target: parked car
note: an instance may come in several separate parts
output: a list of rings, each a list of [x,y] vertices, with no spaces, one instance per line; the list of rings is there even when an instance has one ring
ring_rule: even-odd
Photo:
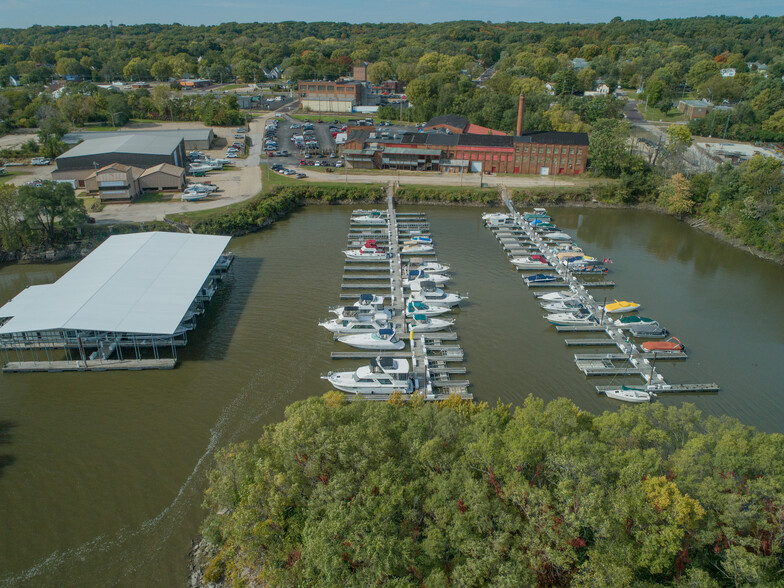
[[[307,176],[306,174],[302,173],[297,173],[295,177],[298,179],[306,178]]]
[[[341,161],[337,161],[335,164],[335,167],[340,168],[342,168],[344,165],[345,164]]]
[[[227,153],[226,158],[231,159],[238,158],[238,155],[235,153]]]
[[[240,134],[238,133],[234,135],[235,140],[236,139],[244,139],[244,134]]]
[[[41,166],[48,165],[50,164],[50,160],[46,158],[42,157],[35,157],[31,159],[31,165],[36,166]]]

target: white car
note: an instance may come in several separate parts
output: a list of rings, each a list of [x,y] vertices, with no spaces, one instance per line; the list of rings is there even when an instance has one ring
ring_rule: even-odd
[[[238,157],[237,153],[233,152],[229,152],[226,156],[227,159],[231,159],[238,158]]]

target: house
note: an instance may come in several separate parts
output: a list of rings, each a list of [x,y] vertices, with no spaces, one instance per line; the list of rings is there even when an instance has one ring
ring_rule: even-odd
[[[556,87],[555,83],[551,82],[546,82],[545,85],[545,89],[547,94],[551,95],[555,95],[556,93]]]
[[[102,202],[130,202],[137,198],[142,192],[139,181],[139,177],[144,172],[141,168],[114,163],[96,170],[85,178],[84,185],[88,192],[97,193]]]
[[[678,110],[684,113],[689,120],[692,120],[698,118],[703,118],[710,112],[713,107],[711,103],[705,100],[680,100],[677,105]]]
[[[15,76],[9,76],[9,82],[10,86],[14,87],[18,87],[22,85],[19,78]]]
[[[601,83],[597,86],[596,90],[599,94],[604,95],[609,95],[610,91],[610,90],[609,86],[605,83]]]
[[[768,68],[767,64],[765,64],[758,62],[746,62],[747,68],[748,66],[749,71],[755,71],[764,75],[767,76]]]
[[[583,58],[575,58],[571,60],[573,68],[574,69],[579,71],[589,67],[589,63]]]
[[[212,80],[201,78],[196,79],[182,79],[178,81],[179,84],[182,89],[191,89],[206,88],[212,85]]]
[[[282,74],[282,70],[281,66],[276,66],[269,70],[263,68],[263,73],[266,79],[270,80],[275,79],[280,79]]]
[[[736,73],[736,69],[734,68],[723,68],[720,70],[720,74],[723,78],[734,77],[735,77]]]
[[[184,168],[165,163],[162,163],[145,170],[138,177],[140,188],[143,190],[154,190],[158,191],[169,190],[179,190],[184,188],[186,183]]]

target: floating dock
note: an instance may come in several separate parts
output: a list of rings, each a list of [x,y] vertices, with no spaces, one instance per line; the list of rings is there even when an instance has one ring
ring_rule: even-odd
[[[570,347],[611,346],[618,348],[618,352],[608,353],[574,353],[575,366],[587,376],[639,376],[645,381],[645,389],[653,395],[660,393],[718,392],[719,388],[716,383],[700,384],[670,384],[655,368],[657,360],[682,360],[688,357],[685,352],[646,352],[630,341],[628,334],[615,321],[606,319],[602,307],[588,292],[588,288],[607,288],[616,286],[614,282],[605,278],[595,279],[579,279],[580,272],[572,271],[556,254],[553,248],[561,243],[555,243],[544,234],[540,234],[516,209],[510,199],[504,198],[513,222],[496,227],[490,226],[501,245],[511,258],[514,254],[527,255],[536,254],[544,256],[550,266],[550,271],[555,271],[561,277],[558,281],[525,283],[530,288],[568,288],[595,317],[603,317],[594,324],[567,326],[556,326],[556,332],[573,333],[606,333],[606,338],[580,338],[566,339],[565,344]],[[597,393],[605,393],[612,386],[596,386]],[[595,272],[582,272],[583,275],[597,276]]]

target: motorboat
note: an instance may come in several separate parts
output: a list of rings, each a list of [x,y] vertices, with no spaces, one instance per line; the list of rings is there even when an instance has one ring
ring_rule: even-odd
[[[368,240],[358,249],[345,250],[344,253],[349,260],[386,260],[392,255],[387,251],[377,246],[375,240]]]
[[[550,216],[547,213],[546,209],[542,208],[534,208],[532,212],[525,212],[523,215],[523,219],[528,222],[536,220],[538,221],[549,222],[552,220]]]
[[[431,281],[422,281],[411,284],[411,291],[410,300],[415,301],[424,302],[428,304],[440,306],[453,307],[468,297],[453,293],[445,293],[442,289],[438,288]]]
[[[449,276],[442,274],[435,274],[431,275],[422,270],[419,269],[415,270],[410,270],[407,277],[403,277],[403,287],[410,287],[414,282],[428,280],[436,284],[444,284],[450,280]]]
[[[384,328],[374,332],[363,333],[341,336],[336,339],[339,341],[359,349],[378,350],[382,351],[401,350],[405,348],[405,342],[397,337],[393,329],[389,328]]]
[[[669,334],[667,330],[661,327],[658,323],[654,322],[655,323],[644,323],[634,324],[626,328],[631,336],[639,338],[643,337],[656,338],[664,338]]]
[[[424,314],[415,314],[408,326],[409,332],[432,332],[444,330],[454,324],[454,319],[449,320],[437,318],[433,318]]]
[[[486,213],[482,215],[485,226],[492,228],[506,226],[511,226],[515,224],[515,219],[511,214],[505,213]]]
[[[541,218],[534,218],[528,222],[533,227],[538,230],[543,229],[553,229],[557,227],[550,222]]]
[[[561,280],[561,277],[557,275],[539,274],[533,274],[535,275],[527,276],[523,277],[523,278],[527,285],[538,283],[542,283],[553,282]]]
[[[634,325],[647,324],[654,324],[658,325],[657,321],[651,318],[634,315],[632,316],[627,316],[619,318],[616,322],[616,325],[622,328],[626,328]]]
[[[330,312],[336,314],[338,319],[357,317],[361,316],[365,317],[370,316],[380,319],[389,320],[393,317],[393,311],[383,306],[367,306],[347,305],[349,306],[333,307],[330,308]]]
[[[548,314],[543,317],[555,326],[570,326],[593,325],[599,323],[588,309],[576,309],[568,312]]]
[[[355,316],[342,316],[320,322],[319,325],[336,334],[350,334],[374,332],[384,328],[389,328],[389,324],[385,315],[380,313],[375,314],[362,314]]]
[[[210,196],[210,192],[198,192],[192,191],[194,192],[184,192],[181,196],[181,201],[187,201],[192,202],[201,200]]]
[[[529,269],[534,270],[538,269],[551,268],[550,264],[544,256],[537,254],[523,257],[513,257],[509,261],[519,269]]]
[[[400,249],[400,253],[404,255],[412,255],[431,252],[435,249],[431,244],[418,243],[414,244],[405,245]]]
[[[543,309],[549,312],[568,312],[585,307],[579,299],[572,300],[557,302],[543,302],[540,304]]]
[[[422,314],[428,316],[436,316],[451,312],[451,308],[447,306],[438,306],[419,301],[409,300],[408,299],[406,306],[406,312],[409,314]]]
[[[357,301],[350,305],[335,307],[330,307],[330,311],[336,314],[344,314],[346,309],[353,310],[357,312],[375,312],[384,309],[385,296],[370,294],[360,294]]]
[[[620,386],[621,387],[604,390],[604,393],[607,397],[626,402],[635,403],[641,403],[650,402],[652,398],[650,393],[643,389],[634,387]]]
[[[432,238],[428,236],[422,235],[409,235],[403,242],[404,245],[413,244],[432,244]]]
[[[425,262],[420,259],[412,258],[408,264],[408,271],[415,270],[422,270],[431,275],[445,273],[451,268],[447,265],[436,262],[429,261]]]
[[[551,232],[547,233],[542,237],[546,240],[559,241],[569,241],[573,238],[569,234],[559,231]]]
[[[562,243],[551,246],[551,250],[557,254],[560,260],[561,257],[560,254],[565,253],[570,254],[581,255],[584,253],[582,248],[577,245],[573,243]]]
[[[360,367],[355,372],[330,372],[321,378],[330,382],[333,387],[344,392],[356,394],[390,394],[394,392],[401,392],[405,394],[411,394],[415,388],[415,380],[413,374],[409,374],[409,364],[406,359],[400,358],[379,357],[371,360],[369,365]]]
[[[581,274],[602,275],[608,273],[608,269],[600,262],[597,264],[589,261],[581,260],[568,263],[568,269],[574,273]]]
[[[674,352],[683,351],[685,347],[678,338],[672,337],[666,341],[646,341],[641,344],[642,349],[647,352]]]
[[[579,301],[580,297],[574,292],[570,290],[563,290],[565,291],[552,292],[541,294],[537,294],[536,296],[539,300],[547,302],[556,302]]]
[[[635,311],[640,308],[640,304],[634,302],[624,301],[620,301],[616,300],[612,303],[606,304],[604,306],[604,311],[609,314],[613,314],[624,313]]]
[[[386,214],[379,211],[366,211],[368,213],[352,217],[352,221],[357,224],[374,225],[387,225],[388,221]]]

